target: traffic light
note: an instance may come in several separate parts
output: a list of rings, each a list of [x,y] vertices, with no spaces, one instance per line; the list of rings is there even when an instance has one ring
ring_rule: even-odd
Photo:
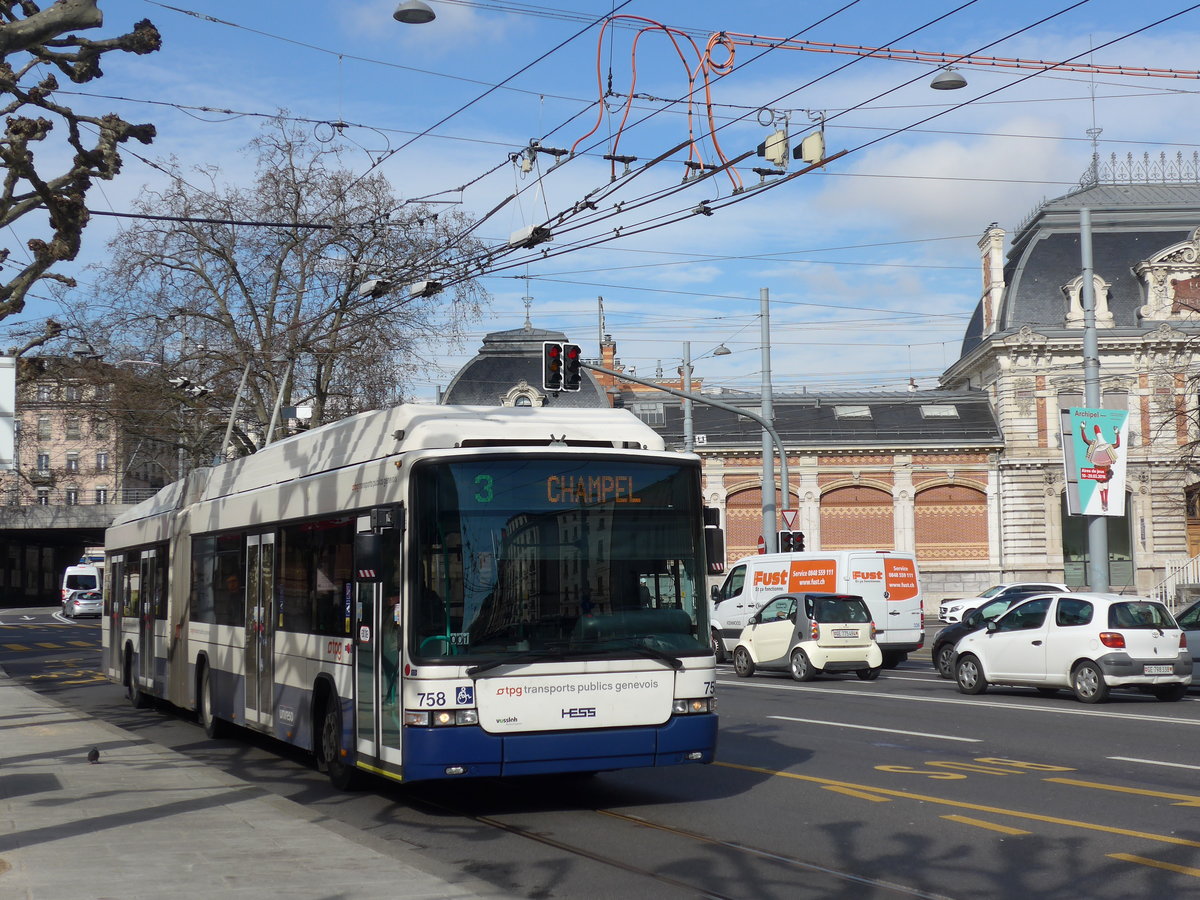
[[[801,552],[805,550],[804,532],[793,531],[778,531],[778,552],[784,553],[797,552]]]
[[[560,391],[563,386],[563,345],[555,342],[543,342],[543,388],[548,391]]]
[[[562,348],[563,354],[562,391],[580,391],[582,379],[581,348],[574,344],[564,344]]]

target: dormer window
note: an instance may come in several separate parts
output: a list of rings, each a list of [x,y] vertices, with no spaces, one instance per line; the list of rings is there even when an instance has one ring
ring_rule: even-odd
[[[834,415],[838,419],[872,419],[871,408],[867,405],[834,405]]]

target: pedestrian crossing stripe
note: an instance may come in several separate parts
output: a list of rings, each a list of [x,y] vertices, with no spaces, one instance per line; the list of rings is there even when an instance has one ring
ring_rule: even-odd
[[[6,649],[16,651],[28,651],[33,648],[18,644],[5,644],[2,646]]]
[[[43,642],[35,642],[35,646],[45,649],[57,650],[58,649],[64,649],[61,645],[53,643]]]

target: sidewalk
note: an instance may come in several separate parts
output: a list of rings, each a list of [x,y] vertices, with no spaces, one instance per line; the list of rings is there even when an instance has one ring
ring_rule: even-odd
[[[439,864],[419,859],[411,849],[381,841],[225,773],[68,708],[16,683],[0,670],[0,896],[8,900],[162,900],[213,900],[218,897],[366,900],[370,898],[505,898],[500,890],[457,872],[428,873]],[[100,749],[100,763],[93,765],[85,758],[92,747]]]

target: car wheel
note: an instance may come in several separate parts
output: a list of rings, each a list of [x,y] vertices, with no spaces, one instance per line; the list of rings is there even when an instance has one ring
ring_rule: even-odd
[[[1157,685],[1153,687],[1153,694],[1159,701],[1172,702],[1181,700],[1187,692],[1188,686],[1182,683],[1175,683],[1171,684]]]
[[[988,685],[979,661],[973,654],[965,654],[958,659],[955,669],[955,676],[959,691],[965,694],[981,694],[987,689]]]
[[[935,647],[933,656],[935,667],[940,677],[949,680],[954,678],[954,645],[949,643],[944,643]]]
[[[1102,672],[1094,662],[1083,662],[1076,667],[1072,673],[1071,683],[1074,694],[1079,701],[1085,703],[1101,703],[1108,698],[1109,689]]]
[[[711,644],[715,658],[716,663],[722,663],[726,662],[727,656],[720,633],[715,629],[711,629]]]
[[[748,651],[743,647],[738,646],[734,651],[733,656],[733,661],[735,672],[739,677],[747,677],[752,676],[755,670],[755,665]]]
[[[792,678],[799,682],[807,682],[812,680],[815,676],[816,672],[809,659],[803,649],[797,647],[792,651],[790,670]]]
[[[872,681],[878,679],[882,667],[871,667],[856,670],[856,674],[859,679],[866,681]]]

